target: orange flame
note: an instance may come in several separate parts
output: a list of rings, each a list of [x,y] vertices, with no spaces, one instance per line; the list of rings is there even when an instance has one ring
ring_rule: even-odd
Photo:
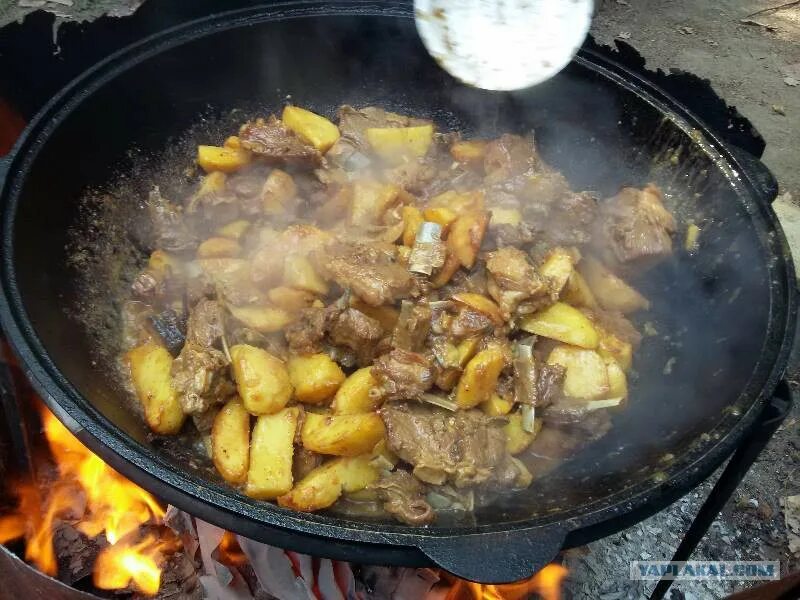
[[[53,457],[57,464],[60,478],[48,491],[43,500],[34,484],[22,484],[15,486],[19,502],[15,513],[0,518],[0,544],[25,536],[26,542],[25,558],[49,575],[56,575],[58,568],[53,546],[53,534],[58,520],[78,520],[76,528],[92,539],[104,532],[109,545],[100,552],[95,564],[94,580],[97,587],[104,589],[120,589],[133,585],[145,594],[155,594],[159,589],[163,554],[175,544],[157,540],[151,533],[140,540],[140,526],[160,522],[165,513],[154,497],[120,475],[87,449],[48,410],[42,409],[43,428]]]
[[[446,596],[446,600],[523,600],[535,593],[543,600],[560,600],[563,580],[567,576],[568,572],[566,568],[554,563],[546,566],[530,578],[522,581],[507,584],[487,585],[455,579]]]

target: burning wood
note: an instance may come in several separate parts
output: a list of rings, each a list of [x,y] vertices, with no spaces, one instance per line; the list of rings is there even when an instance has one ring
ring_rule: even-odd
[[[544,600],[559,600],[565,568],[551,564],[528,580],[506,585],[481,585],[456,578],[436,569],[361,566],[358,579],[349,563],[306,556],[242,538],[172,507],[165,511],[153,496],[119,475],[83,446],[52,414],[43,409],[42,416],[46,438],[58,469],[58,479],[44,492],[28,481],[13,486],[19,503],[13,512],[0,517],[0,544],[25,538],[25,559],[44,572],[72,585],[90,576],[96,589],[167,599],[250,600],[267,597],[282,600],[374,599],[388,597],[400,600],[521,600],[536,594]]]

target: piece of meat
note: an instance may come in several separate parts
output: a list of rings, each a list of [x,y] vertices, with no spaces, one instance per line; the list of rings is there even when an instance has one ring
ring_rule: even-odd
[[[348,105],[344,105],[339,108],[337,115],[339,122],[340,137],[327,153],[326,157],[334,164],[349,170],[363,169],[369,162],[367,155],[369,147],[366,137],[366,129],[373,128],[406,127],[430,124],[430,121],[405,116],[387,111],[379,107],[366,107],[359,109],[354,108]]]
[[[597,219],[597,199],[589,192],[572,192],[563,196],[553,205],[544,223],[539,225],[543,228],[543,238],[555,245],[579,245],[589,243],[592,235],[591,230]]]
[[[401,522],[414,526],[426,525],[435,521],[435,513],[430,505],[425,499],[424,495],[425,489],[421,482],[405,470],[398,469],[391,472],[384,472],[378,481],[372,484],[370,488],[376,490],[380,501],[382,501],[384,510]]]
[[[458,488],[494,481],[495,470],[508,460],[505,435],[503,428],[504,420],[487,417],[481,410],[461,410],[452,412],[422,404],[405,403],[385,405],[380,412],[386,427],[389,447],[400,459],[412,465],[416,477],[434,485],[440,485],[448,481]]]
[[[372,373],[381,386],[386,401],[416,399],[433,386],[436,376],[436,372],[430,361],[424,355],[400,349],[395,349],[390,352],[379,357],[375,361]]]
[[[312,167],[319,166],[322,162],[322,156],[318,150],[298,137],[272,114],[267,120],[259,119],[245,123],[240,129],[239,135],[242,147],[249,150],[272,163]]]
[[[177,358],[173,361],[172,370],[172,384],[178,395],[182,409],[187,414],[192,414],[205,412],[213,405],[222,402],[235,391],[235,387],[228,377],[228,362],[225,356],[221,351],[208,347],[204,347],[193,341],[187,342]]]
[[[622,340],[632,345],[634,349],[638,347],[642,340],[642,336],[632,323],[621,313],[617,311],[606,311],[599,309],[592,310],[585,308],[581,309],[593,322]]]
[[[659,188],[651,184],[643,189],[623,188],[619,193],[602,204],[600,216],[594,234],[594,244],[601,252],[604,258],[612,264],[617,263],[623,266],[644,267],[651,266],[672,253],[672,242],[671,235],[675,230],[675,221],[673,215],[663,206],[663,196]]]
[[[498,304],[507,319],[522,303],[526,303],[526,313],[556,301],[547,282],[536,270],[525,253],[515,247],[504,247],[488,254],[486,260],[486,266],[489,276],[487,287],[490,295]]]
[[[162,196],[157,185],[150,193],[145,203],[150,223],[152,227],[152,241],[153,247],[169,251],[178,252],[193,248],[197,245],[198,241],[195,235],[190,231],[180,208]]]
[[[348,289],[366,303],[373,306],[391,303],[399,299],[408,297],[415,288],[415,280],[404,265],[397,262],[396,247],[388,248],[379,244],[352,242],[353,243],[336,242],[328,245],[322,252],[315,253],[316,263],[324,275],[336,282],[343,289]]]
[[[562,396],[562,388],[566,372],[565,368],[561,365],[537,364],[537,376],[536,387],[538,396],[537,403],[540,406],[546,406],[550,405]]]
[[[375,349],[378,343],[382,339],[384,332],[379,321],[368,316],[355,308],[346,308],[345,310],[332,313],[328,320],[327,330],[331,343],[348,348],[354,352],[360,365],[365,366],[371,363],[375,356]]]
[[[414,352],[422,350],[431,327],[433,312],[427,304],[417,304],[405,299],[401,305],[400,315],[394,328],[391,341],[394,347]]]
[[[323,308],[309,307],[301,310],[296,320],[285,328],[284,333],[290,349],[296,353],[307,354],[320,352],[325,334],[326,312]]]
[[[294,448],[292,470],[293,478],[295,482],[299,481],[316,468],[321,465],[324,459],[323,455],[314,452],[306,449],[301,444]]]
[[[192,342],[204,347],[213,347],[221,338],[224,331],[224,320],[225,316],[223,307],[219,302],[207,299],[201,299],[190,312],[186,329],[186,336],[187,342]]]
[[[527,223],[523,222],[517,225],[506,224],[502,224],[492,227],[490,221],[489,240],[493,240],[497,248],[501,248],[509,246],[519,247],[530,243],[535,240],[535,233],[531,226]]]
[[[456,338],[461,338],[477,336],[490,331],[494,325],[491,319],[483,313],[465,307],[461,309],[451,323],[450,330],[451,335]]]
[[[131,284],[131,292],[134,297],[143,300],[151,302],[160,298],[164,295],[166,288],[164,277],[160,277],[151,269],[148,266],[138,273]]]
[[[504,134],[499,138],[487,143],[484,159],[484,166],[487,184],[509,179],[514,176],[532,174],[541,168],[541,161],[536,150],[532,136],[526,137],[510,134]]]

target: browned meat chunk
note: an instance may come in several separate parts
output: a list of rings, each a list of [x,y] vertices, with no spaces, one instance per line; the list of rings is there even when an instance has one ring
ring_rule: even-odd
[[[390,472],[384,472],[379,480],[370,487],[377,490],[379,499],[383,502],[384,510],[402,522],[414,526],[429,524],[435,520],[435,513],[424,497],[424,487],[421,482],[404,469]]]
[[[378,343],[382,339],[384,332],[379,322],[354,308],[348,308],[342,311],[334,313],[329,320],[328,329],[329,338],[333,344],[350,349],[356,354],[359,364],[365,365],[370,364],[375,355],[375,349]]]
[[[595,197],[587,192],[576,193],[572,192],[561,197],[559,201],[552,205],[547,221],[543,224],[543,237],[554,244],[571,245],[578,245],[588,243],[591,238],[589,231],[597,216],[597,202]]]
[[[489,331],[493,328],[493,323],[489,317],[484,314],[468,308],[461,309],[453,320],[450,329],[450,334],[457,338],[462,338],[476,336]]]
[[[433,312],[427,304],[416,304],[407,300],[401,303],[401,311],[392,335],[392,343],[394,347],[415,352],[422,349],[431,327]]]
[[[146,206],[152,229],[154,247],[169,251],[182,251],[195,247],[198,240],[190,230],[180,208],[162,196],[159,187],[155,187],[150,193],[146,202]]]
[[[187,332],[186,337],[188,342],[193,342],[201,346],[208,347],[214,346],[222,337],[224,329],[224,310],[218,302],[206,299],[201,299],[190,313],[187,325]]]
[[[484,166],[487,182],[496,182],[524,174],[531,174],[540,168],[541,162],[535,147],[533,137],[525,138],[517,135],[505,134],[499,138],[487,144],[484,159]]]
[[[418,398],[433,386],[436,375],[435,370],[427,358],[422,355],[400,349],[395,349],[390,352],[379,357],[375,362],[372,371],[373,376],[379,381],[384,391],[386,400],[401,400]]]
[[[365,166],[370,162],[365,153],[369,150],[366,138],[366,129],[371,128],[406,127],[429,124],[430,121],[405,116],[390,112],[378,107],[365,107],[359,110],[347,105],[343,105],[338,109],[339,128],[341,136],[326,155],[333,163],[349,170],[354,170]]]
[[[187,342],[179,355],[174,361],[172,367],[172,378],[173,388],[178,392],[181,405],[185,413],[190,414],[205,412],[208,408],[214,404],[223,402],[227,396],[234,392],[234,387],[227,375],[228,362],[224,354],[220,351],[213,348],[204,347],[195,342]]]
[[[293,458],[292,473],[294,481],[299,481],[309,473],[322,464],[324,456],[309,450],[299,445],[294,449]]]
[[[390,303],[410,295],[414,287],[415,281],[407,269],[396,261],[396,248],[386,249],[375,244],[357,243],[335,243],[325,248],[324,252],[318,254],[316,258],[318,265],[327,277],[333,280],[343,289],[349,289],[367,304],[374,306]]]
[[[595,244],[601,249],[606,260],[615,261],[623,265],[640,266],[649,266],[670,255],[672,251],[671,235],[675,230],[675,221],[671,213],[665,209],[662,202],[663,197],[659,189],[652,184],[641,190],[634,188],[623,188],[617,195],[603,203],[601,210],[601,216],[595,232]]]
[[[437,486],[449,481],[458,488],[492,481],[498,467],[505,464],[508,458],[502,419],[492,419],[479,410],[472,410],[451,412],[427,405],[406,403],[398,405],[388,405],[381,409],[381,415],[387,430],[389,448],[400,458],[414,467],[413,475],[422,480]]]
[[[285,330],[285,336],[290,349],[298,353],[315,353],[321,350],[321,345],[325,335],[326,314],[324,309],[312,307],[300,310],[298,319],[293,323],[287,326]]]
[[[243,147],[274,163],[316,166],[321,163],[322,157],[318,150],[305,142],[284,126],[282,122],[274,116],[270,116],[267,120],[259,119],[247,123],[241,127],[239,135]]]
[[[544,364],[533,355],[528,347],[528,353],[524,352],[526,346],[519,346],[513,362],[514,370],[514,393],[515,401],[520,404],[527,404],[540,407],[545,407],[553,403],[555,399],[561,396],[563,382],[566,374],[564,367],[560,365],[550,365]]]
[[[506,247],[487,254],[486,266],[489,273],[488,291],[506,315],[511,315],[520,305],[524,303],[524,312],[530,312],[555,301],[545,279],[538,274],[525,253],[515,247]]]

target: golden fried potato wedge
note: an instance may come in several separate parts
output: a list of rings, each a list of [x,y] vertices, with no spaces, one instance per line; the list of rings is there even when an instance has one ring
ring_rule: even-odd
[[[249,163],[251,159],[250,153],[247,150],[205,145],[199,145],[197,151],[197,163],[207,172],[218,171],[229,173],[237,171]]]
[[[609,385],[608,398],[627,398],[628,394],[627,378],[623,369],[619,363],[612,358],[605,358],[606,362]]]
[[[583,277],[578,270],[573,270],[570,275],[565,286],[561,292],[560,299],[566,303],[576,307],[597,308],[597,302],[591,290]]]
[[[547,364],[557,364],[563,366],[566,370],[563,388],[564,394],[573,398],[587,400],[593,400],[608,397],[610,389],[607,364],[596,351],[571,346],[561,345],[552,350],[547,360]]]
[[[491,319],[496,325],[502,325],[504,321],[502,313],[499,307],[494,301],[483,295],[469,292],[463,292],[452,295],[453,300],[469,307],[476,311],[485,315]]]
[[[396,203],[400,189],[397,185],[377,182],[378,181],[360,180],[353,184],[349,215],[349,223],[354,226],[378,225],[382,221],[385,211]]]
[[[289,376],[294,388],[294,396],[300,402],[316,404],[323,403],[332,398],[344,381],[346,377],[340,366],[325,353],[300,355],[289,358],[288,365]]]
[[[574,263],[573,255],[568,251],[562,248],[554,248],[548,255],[540,266],[539,273],[549,279],[551,289],[559,295],[566,285],[573,271]]]
[[[533,432],[527,432],[522,426],[522,416],[519,412],[513,414],[507,415],[508,422],[504,428],[506,436],[506,447],[509,454],[515,455],[520,453],[527,449],[535,438],[542,426],[541,419],[534,419]]]
[[[371,465],[372,455],[336,458],[316,468],[299,482],[290,492],[278,498],[277,502],[281,506],[299,511],[308,512],[319,510],[331,506],[340,496],[344,492],[353,493],[364,489],[370,484],[377,480],[379,474],[376,468]]]
[[[263,349],[245,344],[239,344],[230,348],[230,352],[234,379],[245,409],[250,413],[256,415],[273,414],[284,408],[291,397],[293,391],[288,372],[283,361]]]
[[[185,417],[176,393],[172,386],[171,370],[173,359],[168,350],[159,344],[148,343],[130,350],[126,355],[131,371],[131,377],[136,394],[142,405],[145,419],[151,430],[158,434],[167,435],[177,433],[182,427]]]
[[[505,356],[501,349],[495,346],[491,346],[477,353],[467,364],[456,388],[455,400],[459,408],[467,409],[475,406],[490,399],[496,388],[499,375],[505,365]]]
[[[347,378],[338,389],[331,405],[332,410],[334,415],[342,415],[366,413],[376,410],[381,404],[383,400],[379,384],[372,374],[372,367],[365,367],[356,371]]]
[[[267,294],[267,297],[274,306],[292,314],[296,313],[302,309],[310,307],[316,299],[316,296],[310,292],[303,290],[282,286],[280,286],[270,290]]]
[[[449,150],[453,159],[459,162],[468,163],[477,163],[483,161],[486,149],[487,142],[483,140],[460,140],[451,145]]]
[[[432,142],[433,136],[433,126],[429,124],[419,126],[392,128],[367,128],[365,133],[368,141],[373,150],[382,158],[391,162],[401,162],[405,160],[425,156]]]
[[[580,271],[601,307],[607,310],[619,311],[625,314],[649,308],[650,304],[645,297],[619,277],[606,268],[600,261],[592,257],[588,257],[580,264]]]
[[[300,414],[299,407],[287,407],[274,414],[259,416],[253,429],[250,453],[250,460],[245,491],[248,496],[263,500],[272,500],[290,491],[293,484],[292,472],[295,434]]]
[[[309,260],[303,256],[299,255],[290,255],[285,257],[283,275],[283,285],[289,287],[296,288],[320,295],[325,295],[328,291],[328,285],[317,273]],[[277,250],[273,248],[273,253]]]
[[[271,171],[262,188],[261,194],[262,206],[266,214],[271,215],[280,215],[285,214],[290,211],[294,212],[297,189],[296,185],[292,176],[283,170],[275,168]]]
[[[404,225],[402,242],[405,246],[412,247],[415,243],[417,233],[424,220],[422,212],[417,207],[408,205],[402,207],[402,217]]]
[[[597,348],[599,341],[599,335],[591,320],[577,309],[563,302],[558,302],[533,314],[524,317],[518,326],[524,331],[563,342],[572,345],[590,349]]]
[[[309,450],[323,454],[342,456],[354,456],[372,451],[376,443],[383,439],[385,435],[385,429],[381,417],[376,413],[370,413],[347,415],[323,415],[308,413],[301,429],[301,438],[303,446]]]
[[[502,416],[507,414],[512,410],[514,403],[511,399],[505,398],[495,393],[487,400],[481,403],[480,407],[487,416]]]
[[[293,321],[294,317],[288,311],[272,306],[251,305],[249,306],[230,306],[229,309],[234,318],[250,328],[263,333],[270,333],[280,331],[287,325]]]
[[[242,219],[238,219],[218,228],[215,232],[217,236],[228,238],[239,241],[251,226],[249,221]]]
[[[459,260],[460,264],[469,269],[473,266],[477,257],[486,229],[490,216],[484,211],[472,211],[458,217],[451,227],[447,240],[447,247]]]
[[[284,125],[305,141],[324,154],[340,138],[339,128],[327,118],[302,108],[289,105],[284,108],[281,119]]]
[[[225,237],[211,237],[202,242],[197,249],[196,255],[198,259],[221,258],[233,258],[238,257],[241,252],[241,247],[237,241],[233,239]]]
[[[238,397],[226,403],[214,418],[211,434],[211,456],[217,470],[227,482],[235,484],[243,483],[247,477],[250,458],[250,415]]]

